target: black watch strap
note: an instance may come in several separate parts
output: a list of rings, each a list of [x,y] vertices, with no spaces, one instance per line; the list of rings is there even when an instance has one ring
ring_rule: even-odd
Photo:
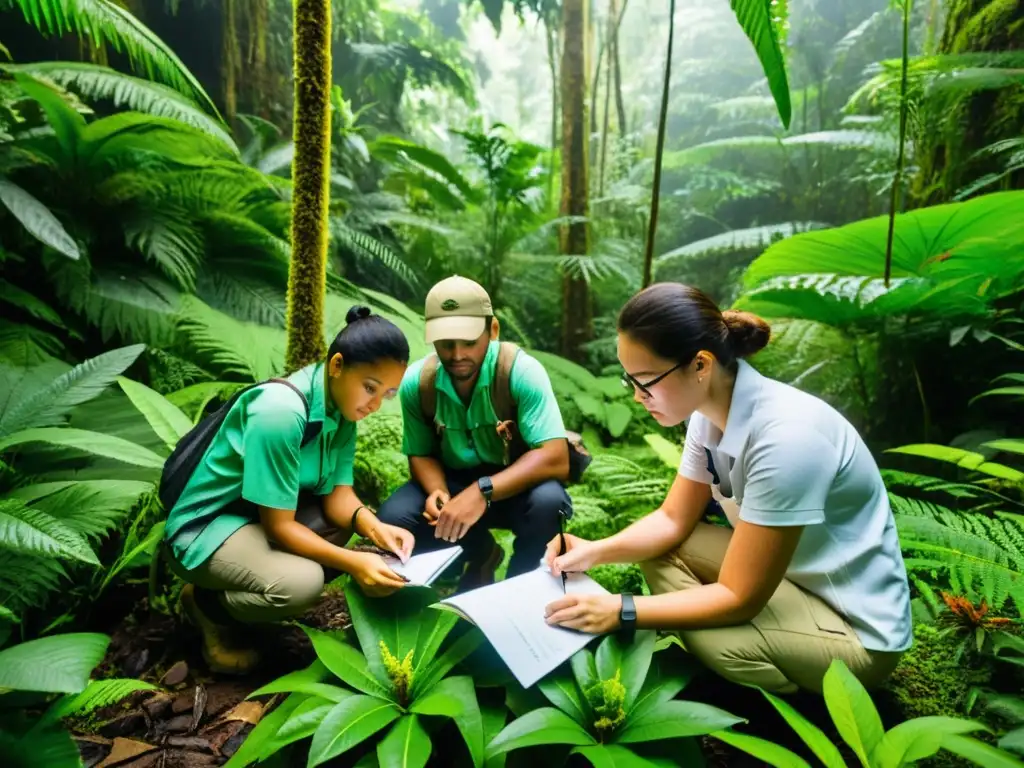
[[[621,593],[622,605],[620,612],[620,634],[623,640],[628,643],[633,641],[636,630],[636,612],[634,599],[631,593]]]
[[[490,504],[493,490],[493,485],[490,477],[485,476],[478,479],[477,484],[488,505]]]

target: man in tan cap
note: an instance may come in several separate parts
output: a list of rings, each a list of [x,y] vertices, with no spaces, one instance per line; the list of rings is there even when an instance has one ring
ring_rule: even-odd
[[[510,529],[516,537],[507,575],[514,576],[538,567],[548,541],[559,532],[560,516],[571,514],[571,501],[563,486],[569,475],[569,448],[561,414],[544,366],[517,346],[498,342],[499,326],[488,294],[477,282],[454,275],[433,286],[425,301],[426,339],[437,352],[409,366],[399,390],[404,422],[403,451],[409,458],[411,479],[383,503],[378,513],[383,522],[411,530],[416,538],[416,553],[457,543],[463,546],[465,571],[459,586],[460,591],[492,582],[503,553],[488,529]]]

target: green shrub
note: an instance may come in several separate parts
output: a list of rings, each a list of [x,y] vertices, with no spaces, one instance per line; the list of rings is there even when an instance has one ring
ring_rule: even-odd
[[[610,536],[617,532],[612,517],[597,504],[587,503],[590,499],[583,499],[582,503],[574,504],[573,515],[567,525],[567,532],[587,540],[596,540]]]
[[[614,594],[628,592],[634,595],[649,594],[641,570],[637,565],[627,564],[608,564],[594,567],[587,572],[593,579],[610,592]]]
[[[407,457],[401,452],[402,438],[402,414],[379,412],[360,423],[354,467],[354,486],[357,494],[365,503],[378,506],[392,493],[409,479]]]

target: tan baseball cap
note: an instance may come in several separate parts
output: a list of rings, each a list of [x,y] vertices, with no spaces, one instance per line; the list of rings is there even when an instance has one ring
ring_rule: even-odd
[[[477,339],[486,330],[486,319],[494,314],[490,297],[481,285],[470,279],[459,276],[452,276],[437,283],[428,294],[425,301],[426,343],[432,343],[443,340],[458,340],[471,341]]]

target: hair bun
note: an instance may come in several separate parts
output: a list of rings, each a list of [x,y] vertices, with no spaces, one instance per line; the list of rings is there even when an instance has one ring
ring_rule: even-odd
[[[736,356],[740,358],[750,356],[764,348],[769,342],[771,332],[769,324],[762,318],[752,313],[739,310],[727,310],[721,313],[729,334],[729,342],[733,349]]]
[[[349,325],[359,320],[367,318],[371,316],[371,308],[364,306],[358,305],[350,308],[346,315],[346,324]]]

